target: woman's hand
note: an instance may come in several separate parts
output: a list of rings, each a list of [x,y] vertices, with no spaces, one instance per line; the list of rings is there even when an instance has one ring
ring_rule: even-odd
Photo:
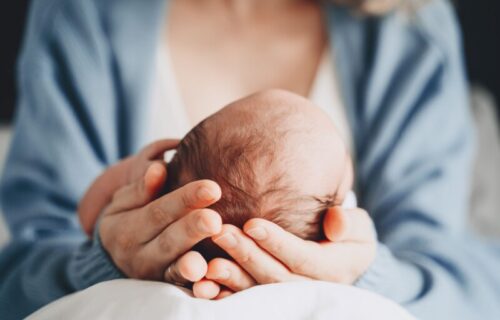
[[[333,207],[326,213],[324,224],[324,230],[328,240],[320,242],[305,241],[286,231],[272,222],[262,219],[252,219],[245,224],[243,230],[230,225],[224,225],[220,234],[213,237],[213,241],[228,253],[235,261],[217,258],[209,262],[206,278],[194,284],[194,291],[196,296],[206,298],[220,298],[255,285],[309,279],[329,281],[345,284],[353,284],[368,268],[376,255],[376,237],[371,218],[363,209],[343,209],[339,207]],[[228,288],[220,291],[220,285]]]
[[[81,226],[91,238],[96,221],[107,205],[109,205],[115,192],[121,188],[142,178],[151,164],[156,162],[160,165],[165,165],[163,158],[166,151],[174,149],[180,141],[176,139],[162,139],[154,142],[145,147],[138,153],[132,156],[126,158],[108,168],[94,181],[80,201],[78,209],[78,214]],[[153,183],[163,183],[154,179]],[[151,188],[156,187],[153,184]]]
[[[207,180],[196,181],[156,199],[167,178],[167,170],[162,158],[163,153],[177,145],[178,140],[162,140],[148,146],[137,155],[127,159],[109,169],[96,180],[82,201],[78,213],[87,219],[87,225],[93,228],[94,222],[98,215],[102,214],[98,231],[103,246],[119,269],[129,277],[133,278],[166,281],[171,283],[182,284],[199,280],[205,276],[207,268],[206,260],[197,252],[189,251],[194,244],[221,231],[222,222],[220,216],[215,211],[205,208],[221,198],[221,189],[215,182]]]
[[[184,186],[151,202],[154,195],[165,179],[166,174],[165,167],[154,163],[149,168],[143,178],[122,188],[116,193],[111,203],[104,212],[99,225],[99,234],[103,246],[119,269],[129,277],[133,278],[165,281],[181,285],[198,280],[205,276],[207,265],[205,260],[199,253],[192,251],[188,252],[196,243],[208,237],[218,234],[221,230],[222,222],[219,214],[212,210],[204,208],[220,199],[221,193],[220,187],[213,181],[205,180],[195,181]]]

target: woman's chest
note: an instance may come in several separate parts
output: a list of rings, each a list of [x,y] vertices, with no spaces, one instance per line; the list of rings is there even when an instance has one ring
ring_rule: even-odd
[[[282,88],[305,96],[309,94],[326,42],[326,34],[319,11],[312,8],[300,15],[294,12],[286,13],[274,18],[269,16],[257,17],[255,21],[244,21],[217,13],[211,15],[209,10],[203,15],[196,15],[197,10],[185,11],[177,6],[173,2],[162,41],[167,44],[172,70],[180,96],[189,118],[193,125],[230,102],[257,91],[270,88]]]

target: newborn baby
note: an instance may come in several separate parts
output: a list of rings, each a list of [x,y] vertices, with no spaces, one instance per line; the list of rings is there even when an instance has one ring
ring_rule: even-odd
[[[222,198],[210,207],[220,214],[224,223],[242,227],[247,220],[258,217],[270,220],[299,237],[310,240],[319,240],[323,238],[322,217],[328,207],[342,204],[352,184],[352,166],[348,152],[333,123],[323,111],[303,97],[282,90],[271,90],[249,96],[230,104],[197,125],[181,141],[174,157],[168,165],[169,175],[167,193],[194,180],[209,179],[217,182],[222,190]],[[208,239],[198,245],[197,250],[208,259],[224,254]]]
[[[241,228],[246,221],[252,218],[264,218],[274,222],[290,232],[304,239],[319,240],[323,238],[322,217],[328,207],[342,204],[352,185],[352,166],[347,149],[331,120],[321,109],[302,97],[282,90],[268,90],[247,97],[230,104],[197,125],[182,139],[172,160],[168,165],[168,177],[164,192],[170,192],[192,181],[208,178],[218,183],[222,190],[222,198],[210,207],[221,215],[223,223],[232,224]],[[83,229],[90,236],[103,204],[108,203],[115,187],[107,185],[109,181],[125,181],[130,174],[126,159],[97,179],[82,200],[78,212]],[[208,260],[217,256],[226,256],[209,238],[195,248]]]

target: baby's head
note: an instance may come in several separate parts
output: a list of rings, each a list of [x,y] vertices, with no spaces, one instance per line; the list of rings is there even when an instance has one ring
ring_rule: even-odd
[[[258,217],[272,221],[303,239],[318,240],[323,237],[321,222],[324,213],[328,207],[341,204],[351,187],[352,168],[348,152],[334,125],[326,114],[303,97],[282,90],[269,90],[246,97],[227,106],[201,122],[184,137],[177,148],[177,153],[169,164],[169,191],[199,179],[209,179],[218,183],[222,190],[222,198],[210,207],[220,214],[223,222],[240,227],[249,219]]]

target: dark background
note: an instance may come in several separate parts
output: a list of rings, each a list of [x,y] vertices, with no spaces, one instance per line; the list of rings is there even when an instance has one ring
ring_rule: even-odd
[[[16,58],[22,35],[28,0],[10,0],[6,1],[0,1],[0,121],[5,122],[11,119],[15,102],[15,85],[14,80],[15,64]]]
[[[464,37],[465,51],[468,71],[471,81],[485,87],[494,94],[496,101],[500,101],[500,0],[455,0],[458,14],[461,21]],[[19,47],[23,29],[28,0],[15,0],[13,1],[5,1],[0,4],[0,122],[6,122],[11,119],[15,102],[15,86],[14,82],[15,62]]]

